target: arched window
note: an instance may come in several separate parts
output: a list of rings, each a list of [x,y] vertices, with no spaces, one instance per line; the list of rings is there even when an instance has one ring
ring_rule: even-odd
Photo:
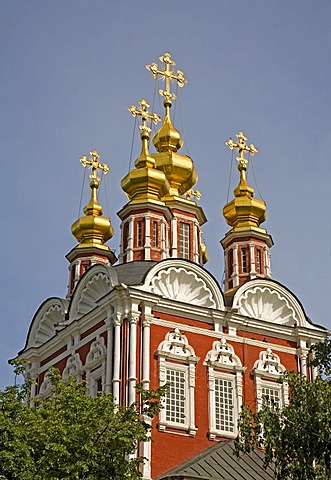
[[[174,429],[185,430],[191,437],[196,434],[194,406],[195,372],[195,367],[198,360],[193,349],[189,344],[185,335],[177,328],[167,334],[164,341],[159,345],[157,355],[159,362],[159,375],[160,385],[169,384],[169,390],[164,401],[164,408],[160,411],[159,431],[166,431],[167,427]]]
[[[279,356],[273,353],[270,347],[265,351],[261,351],[259,355],[259,360],[256,361],[254,365],[253,374],[255,378],[257,410],[264,404],[278,408],[288,404],[288,385],[286,381],[279,382],[280,377],[285,371],[285,367],[280,362]]]
[[[219,341],[213,341],[212,350],[209,351],[204,362],[208,369],[207,376],[208,380],[209,402],[209,437],[212,441],[216,436],[229,437],[235,437],[237,434],[237,422],[242,403],[242,374],[244,369],[238,356],[235,354],[233,346],[227,343],[224,337]]]
[[[78,353],[74,353],[68,358],[67,363],[65,369],[64,369],[62,374],[62,378],[64,382],[68,381],[70,377],[71,377],[79,381],[81,380],[82,364],[80,357]]]
[[[89,390],[91,396],[96,396],[99,391],[102,391],[105,383],[105,371],[106,349],[103,337],[97,336],[96,340],[91,344],[90,350],[87,356],[86,361],[85,367],[86,373],[86,379],[88,384]]]

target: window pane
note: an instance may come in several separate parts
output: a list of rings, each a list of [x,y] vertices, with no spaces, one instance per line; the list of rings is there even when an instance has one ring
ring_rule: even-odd
[[[180,225],[180,257],[185,259],[189,259],[189,253],[190,233],[190,228],[189,224],[181,222]]]
[[[215,425],[217,430],[228,432],[234,432],[234,415],[233,392],[233,383],[232,381],[216,378],[215,381]]]
[[[280,393],[279,389],[275,389],[267,387],[262,387],[262,392],[263,404],[272,407],[279,408],[280,406]]]
[[[186,384],[185,377],[185,372],[169,369],[167,369],[166,376],[166,380],[170,385],[169,391],[166,397],[165,404],[165,411],[166,421],[176,423],[185,424],[186,415],[185,414],[185,388]]]

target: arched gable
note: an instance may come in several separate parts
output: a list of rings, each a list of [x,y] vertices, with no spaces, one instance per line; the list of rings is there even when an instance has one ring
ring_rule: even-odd
[[[198,265],[192,262],[179,259],[168,259],[158,263],[150,269],[145,278],[144,284],[139,288],[164,297],[173,300],[209,308],[224,309],[224,302],[223,295],[217,282],[207,271]]]
[[[25,348],[37,347],[43,344],[56,335],[56,325],[64,322],[65,320],[66,309],[68,302],[63,299],[54,297],[46,300],[39,308],[32,321],[28,334]]]
[[[82,276],[77,285],[70,303],[69,314],[69,323],[80,318],[94,309],[98,300],[111,291],[114,286],[118,284],[117,272],[111,267],[105,265],[97,264],[87,270],[85,274]]]
[[[264,279],[255,279],[246,283],[239,287],[233,298],[233,308],[238,309],[238,313],[252,318],[259,319],[282,325],[293,326],[297,325],[301,327],[316,328],[307,321],[303,308],[297,299],[288,289],[276,282]]]

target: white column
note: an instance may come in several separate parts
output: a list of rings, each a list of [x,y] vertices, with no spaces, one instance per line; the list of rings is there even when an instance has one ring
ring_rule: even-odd
[[[307,344],[305,343],[307,342],[304,341],[300,342],[301,346],[297,349],[299,358],[300,360],[300,373],[305,377],[307,377],[307,358],[309,350],[305,347],[307,346],[302,346],[302,344]]]
[[[226,249],[224,252],[224,284],[225,290],[228,290],[229,286],[228,280],[229,282],[228,274],[229,272],[228,257],[230,249]]]
[[[166,234],[167,232],[166,227],[167,225],[165,220],[163,218],[161,221],[161,259],[164,259],[168,257],[167,250],[167,243]]]
[[[150,385],[150,324],[153,317],[150,313],[146,313],[146,307],[143,315],[143,319],[142,324],[143,328],[142,351],[142,385],[144,389],[149,389]]]
[[[36,392],[37,384],[38,372],[38,368],[41,364],[38,362],[32,362],[31,368],[28,373],[28,377],[31,382],[30,392],[29,405],[30,407],[34,407],[35,403]]]
[[[151,225],[150,216],[148,215],[146,215],[145,220],[145,236],[144,251],[145,249],[144,255],[144,259],[146,260],[150,260],[151,258],[151,252],[150,225]]]
[[[178,257],[177,238],[177,218],[173,218],[171,221],[171,245],[170,247],[171,257]]]
[[[271,273],[270,256],[270,252],[268,247],[266,246],[264,246],[264,257],[265,269],[265,273],[266,277],[270,278],[271,277]]]
[[[239,278],[238,259],[238,246],[236,245],[234,245],[233,250],[233,276],[232,274],[233,282],[233,287],[235,287],[239,285]]]
[[[142,336],[142,348],[141,352],[142,360],[142,381],[141,381],[143,389],[149,389],[150,385],[150,324],[153,317],[151,307],[150,305],[143,304],[142,325],[143,329]],[[151,441],[146,442],[141,442],[140,447],[140,454],[147,459],[144,463],[141,468],[141,472],[144,480],[151,480]],[[146,422],[147,424],[151,425],[151,418],[146,415],[142,415],[141,420]]]
[[[113,316],[114,330],[114,352],[113,375],[113,379],[112,381],[113,385],[113,395],[115,403],[119,404],[120,396],[120,370],[121,348],[121,313],[117,311]]]
[[[129,223],[128,236],[127,240],[126,255],[126,261],[128,262],[133,261],[133,249],[134,229],[134,218],[130,216]]]
[[[200,264],[198,245],[198,225],[195,221],[193,228],[194,228],[194,232],[193,251],[193,258],[196,263]]]
[[[136,390],[135,388],[137,379],[136,374],[136,360],[137,338],[137,325],[140,315],[139,311],[131,312],[129,319],[129,355],[128,378],[128,404],[131,405],[136,399]]]
[[[113,362],[113,328],[112,315],[113,314],[109,313],[105,322],[107,330],[107,344],[106,361],[105,384],[105,392],[112,392]]]

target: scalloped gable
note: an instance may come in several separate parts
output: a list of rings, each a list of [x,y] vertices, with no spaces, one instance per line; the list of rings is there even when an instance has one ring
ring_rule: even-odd
[[[25,348],[37,347],[43,344],[57,334],[55,325],[63,323],[65,319],[67,301],[63,299],[54,297],[46,300],[40,307],[33,318],[30,329],[28,334]]]
[[[217,283],[214,279],[208,272],[198,265],[181,259],[168,259],[160,262],[151,269],[146,276],[144,285],[139,288],[169,299],[209,308],[224,309],[224,302],[223,295]]]
[[[73,295],[70,305],[69,314],[69,323],[82,317],[94,309],[98,300],[111,291],[114,286],[118,284],[117,274],[113,267],[97,264],[87,270],[78,283]]]
[[[302,307],[294,295],[278,283],[267,280],[256,279],[242,285],[235,294],[233,300],[233,308],[238,308],[238,313],[252,318],[259,319],[282,325],[292,326],[296,326],[311,328],[317,328],[308,323]]]

